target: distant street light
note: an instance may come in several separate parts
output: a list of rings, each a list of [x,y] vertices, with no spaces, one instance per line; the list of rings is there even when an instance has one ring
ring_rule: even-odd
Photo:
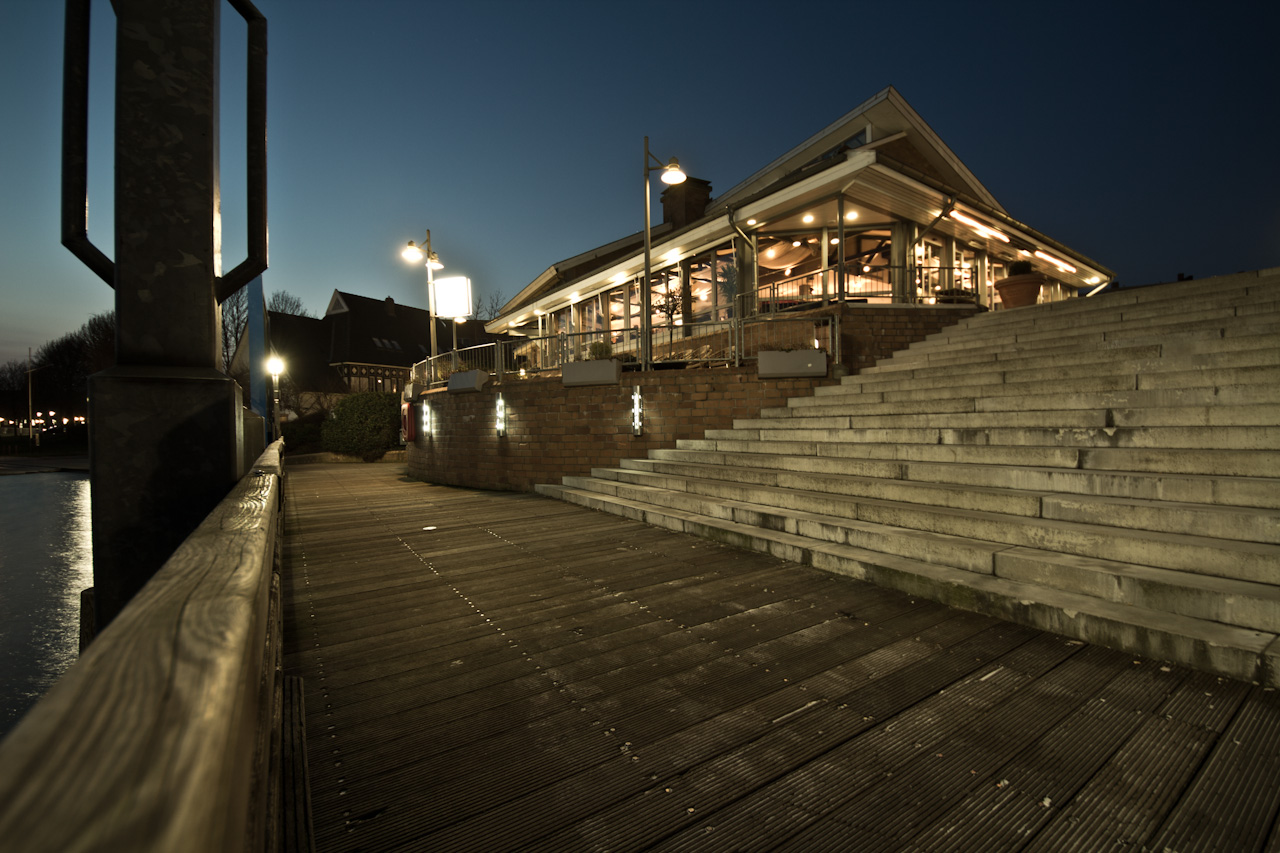
[[[273,380],[273,440],[280,439],[280,407],[279,378],[286,368],[282,359],[274,355],[268,359],[266,367]]]
[[[665,165],[649,151],[649,138],[644,136],[644,278],[641,288],[641,369],[648,369],[652,360],[651,345],[651,256],[650,172],[655,170],[650,161],[658,164],[656,168],[662,170],[661,180],[668,185],[682,184],[687,178],[686,174],[680,169],[677,158],[673,158]]]

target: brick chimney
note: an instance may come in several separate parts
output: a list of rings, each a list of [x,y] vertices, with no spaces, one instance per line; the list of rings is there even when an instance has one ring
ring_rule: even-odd
[[[662,192],[660,198],[663,210],[663,224],[670,223],[673,228],[679,229],[701,218],[711,197],[711,182],[689,176],[684,182],[666,187]]]

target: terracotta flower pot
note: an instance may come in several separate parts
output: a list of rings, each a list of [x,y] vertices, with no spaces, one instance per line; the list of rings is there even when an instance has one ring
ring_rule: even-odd
[[[1004,308],[1016,308],[1037,304],[1044,277],[1037,273],[1030,273],[1012,276],[995,282],[995,287],[999,295]]]

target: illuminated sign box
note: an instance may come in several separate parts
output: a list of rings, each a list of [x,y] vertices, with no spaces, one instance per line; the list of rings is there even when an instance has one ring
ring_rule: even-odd
[[[469,317],[473,313],[471,284],[468,277],[459,277],[434,278],[435,296],[434,300],[436,316],[452,318]]]

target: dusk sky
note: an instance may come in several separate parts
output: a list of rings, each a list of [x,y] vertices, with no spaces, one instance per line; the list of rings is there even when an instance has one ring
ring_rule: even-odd
[[[448,274],[470,276],[480,294],[514,295],[552,263],[642,229],[642,137],[662,159],[677,156],[689,175],[710,180],[716,195],[892,84],[1014,217],[1115,270],[1122,284],[1138,284],[1280,266],[1280,72],[1275,57],[1280,5],[1260,3],[1062,3],[658,2],[473,0],[453,4],[399,0],[254,0],[269,21],[269,267],[263,289],[288,291],[321,316],[334,289],[425,307],[425,272],[402,261],[397,252],[428,229]],[[113,292],[58,243],[63,4],[58,0],[0,0],[0,360],[19,358],[112,307]],[[223,268],[228,271],[244,258],[243,94],[244,24],[224,5],[222,137]],[[89,238],[112,256],[112,94],[114,21],[109,0],[94,0]]]

